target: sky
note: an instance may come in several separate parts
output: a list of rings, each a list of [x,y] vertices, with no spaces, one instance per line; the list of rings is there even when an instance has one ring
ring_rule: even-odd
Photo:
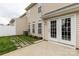
[[[2,3],[0,0],[0,24],[7,24],[12,18],[16,18],[22,15],[25,11],[24,9],[31,3],[27,3],[27,0],[7,0],[7,2],[6,2],[2,0]]]

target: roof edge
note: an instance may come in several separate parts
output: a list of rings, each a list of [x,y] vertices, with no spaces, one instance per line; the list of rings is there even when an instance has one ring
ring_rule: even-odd
[[[59,12],[62,12],[63,10],[69,10],[71,6],[72,7],[73,6],[73,8],[76,7],[78,5],[79,6],[79,3],[73,3],[73,4],[66,6],[53,11],[48,12],[42,15],[42,17],[43,19],[50,18],[54,16],[50,16],[51,14],[56,16],[55,14],[58,14]],[[67,13],[67,11],[66,12],[63,12],[63,14],[66,14]],[[79,10],[78,8],[74,10],[77,10],[78,9]],[[72,10],[70,12],[72,12]],[[68,12],[69,12],[69,11]]]
[[[27,11],[35,5],[38,3],[32,3],[24,9]]]
[[[69,5],[68,5],[64,7],[62,7],[56,10],[45,13],[44,15],[50,14],[50,13],[58,11],[69,7],[79,4],[79,3],[74,3]]]
[[[21,18],[25,16],[27,14],[25,13],[23,14],[18,18]]]

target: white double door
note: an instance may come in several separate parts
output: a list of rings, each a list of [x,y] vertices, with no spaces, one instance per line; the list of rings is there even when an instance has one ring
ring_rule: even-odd
[[[48,24],[49,29],[48,27],[49,32],[48,30],[49,33],[48,38],[48,39],[54,41],[62,43],[69,45],[71,45],[75,46],[76,44],[76,20],[75,15],[68,15],[66,16],[59,17],[57,18],[53,18],[49,19]],[[63,40],[62,37],[62,20],[66,18],[70,18],[71,20],[71,33],[70,31],[71,36],[71,40],[70,41],[68,40]],[[51,37],[51,21],[53,21],[56,20],[56,30],[57,28],[56,33],[56,38]]]

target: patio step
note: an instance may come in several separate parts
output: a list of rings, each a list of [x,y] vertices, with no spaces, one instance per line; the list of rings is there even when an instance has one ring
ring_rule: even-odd
[[[18,38],[13,39],[15,40],[17,44],[15,45],[19,48],[20,48],[24,47],[28,45],[28,43],[17,37]]]
[[[17,48],[21,48],[22,47],[18,44],[20,43],[17,43],[14,39],[12,40],[11,40],[15,45]]]
[[[29,42],[25,37],[24,39],[26,40],[23,40],[29,44],[29,45],[33,43]]]
[[[26,41],[19,38],[18,38],[22,45],[23,46],[24,45],[25,46],[29,45]]]
[[[20,42],[22,43],[20,43],[22,47],[28,46],[29,44],[27,42],[23,41]]]
[[[19,39],[24,45],[28,44],[28,43],[21,39]]]
[[[19,40],[17,38],[16,41],[21,48],[22,48],[24,44]]]
[[[25,38],[20,39],[20,37],[18,38],[22,41],[23,41],[24,44],[33,44],[30,42]]]
[[[36,43],[34,44],[42,42],[44,40],[39,40],[33,43]]]
[[[27,40],[25,39],[27,38],[22,38],[21,40],[21,37],[12,37],[12,41],[18,49],[32,44],[32,43]]]

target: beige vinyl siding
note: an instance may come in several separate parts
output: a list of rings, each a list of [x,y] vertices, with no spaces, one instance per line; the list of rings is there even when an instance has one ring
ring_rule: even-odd
[[[76,48],[79,48],[79,11],[76,15]]]
[[[30,20],[28,20],[31,24],[31,22],[35,22],[35,21],[39,20],[38,15],[37,5],[33,6],[30,10],[27,11],[27,18]]]
[[[43,34],[38,34],[38,23],[42,23],[43,26],[43,22],[41,18],[40,19],[41,13],[38,13],[38,10],[39,4],[37,4],[35,5],[27,11],[27,15],[28,23],[30,26],[30,34],[32,35],[41,37],[42,35]],[[35,33],[32,33],[32,25],[35,24]],[[39,15],[40,15],[40,16],[39,17]],[[43,30],[43,29],[42,28],[42,30]]]
[[[27,31],[28,27],[27,24],[28,26],[27,21],[27,20],[26,16],[25,16],[21,18],[17,18],[16,21],[16,35],[22,35],[23,33],[23,31]]]
[[[43,3],[42,6],[42,13],[44,14],[48,12],[56,10],[65,6],[67,6],[71,4],[72,3]]]
[[[44,3],[42,4],[42,3],[39,3],[37,4],[32,7],[27,11],[28,26],[30,24],[30,34],[35,36],[41,36],[44,37],[45,39],[48,40],[48,34],[47,33],[48,33],[48,29],[47,28],[48,27],[48,24],[46,23],[46,26],[44,25],[44,21],[42,20],[41,15],[45,14],[46,13],[60,8],[68,5],[71,5],[69,3]],[[42,23],[42,35],[40,35],[38,34],[38,26],[37,27],[38,23],[40,23],[40,22]],[[32,33],[32,24],[35,24],[35,33]],[[40,7],[41,6],[42,9],[41,9],[41,13],[38,13],[38,7]],[[47,22],[47,21],[46,21]]]
[[[49,34],[48,34],[50,30],[48,26],[48,20],[45,20],[44,29],[44,39],[46,40],[50,39],[48,37]]]
[[[50,19],[49,20],[42,20],[42,18],[41,18],[41,14],[44,15],[45,13],[48,13],[48,12],[56,10],[60,8],[67,6],[73,3],[44,3],[42,4],[40,3],[40,4],[37,4],[33,6],[32,8],[29,9],[27,12],[27,20],[28,20],[28,22],[26,22],[27,24],[26,24],[27,26],[24,26],[24,25],[20,26],[21,24],[20,23],[22,23],[23,22],[23,24],[24,24],[25,20],[21,20],[21,21],[19,21],[19,23],[17,25],[19,25],[19,28],[17,28],[17,33],[19,33],[19,34],[22,33],[23,30],[26,30],[27,27],[28,27],[29,24],[30,24],[31,33],[30,33],[31,35],[35,35],[35,36],[42,36],[44,39],[49,40],[49,37],[48,36],[49,34],[48,34],[50,32],[49,26],[48,26],[48,23]],[[76,40],[75,44],[76,43],[76,48],[79,48],[79,12],[73,12],[73,13],[71,13],[72,14],[75,13],[76,14],[76,39],[73,40]],[[38,23],[40,23],[40,22],[42,23],[43,27],[42,27],[42,35],[40,35],[38,34]],[[34,34],[32,33],[32,24],[34,23],[35,24],[35,33]],[[41,8],[42,8],[42,13],[38,13],[38,7],[39,7],[39,5],[41,5]],[[19,30],[20,28],[25,28],[23,30]],[[67,14],[63,14],[62,16],[67,15]],[[74,21],[73,21],[73,24],[74,24]],[[70,14],[69,12],[68,15]],[[75,32],[74,30],[73,32]],[[57,16],[58,17],[58,16]],[[19,25],[20,24],[20,25]],[[25,27],[26,27],[26,28]],[[74,36],[73,37],[74,37]]]

